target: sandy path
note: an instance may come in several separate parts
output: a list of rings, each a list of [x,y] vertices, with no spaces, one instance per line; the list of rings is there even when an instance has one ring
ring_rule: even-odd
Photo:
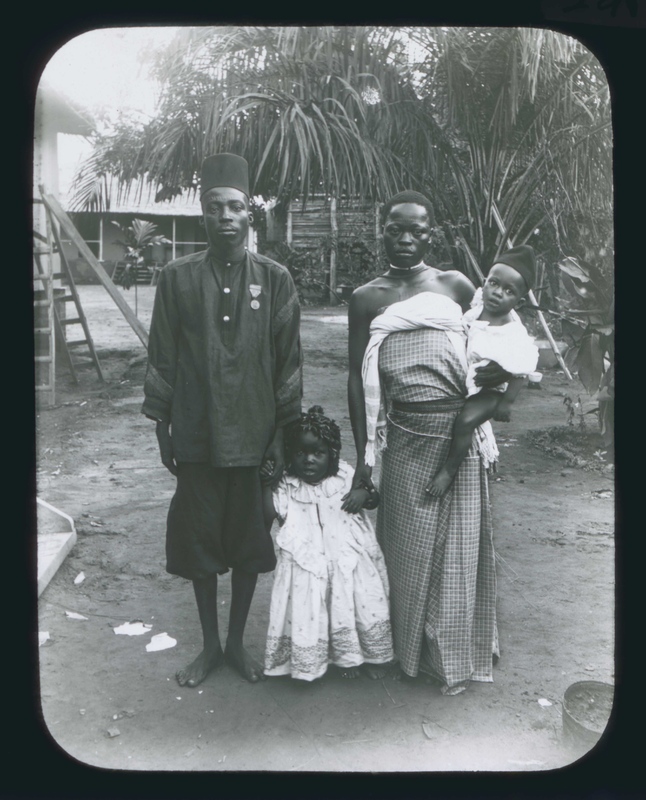
[[[103,767],[137,770],[417,771],[473,770],[542,771],[571,763],[581,752],[562,740],[561,705],[564,690],[576,680],[613,680],[613,484],[611,474],[569,467],[526,443],[525,430],[564,424],[563,394],[573,389],[559,372],[546,373],[541,392],[523,392],[511,424],[497,427],[502,454],[499,476],[492,484],[496,547],[499,557],[499,619],[502,655],[493,684],[476,684],[460,697],[448,698],[426,685],[367,680],[345,681],[331,674],[312,686],[277,678],[252,687],[226,668],[210,676],[198,690],[180,689],[173,678],[175,670],[199,651],[199,631],[190,584],[164,572],[164,523],[174,481],[159,463],[152,423],[140,415],[143,348],[101,286],[82,286],[83,303],[108,380],[102,387],[91,370],[83,370],[79,388],[59,379],[58,407],[38,413],[39,495],[74,516],[80,537],[76,546],[39,601],[40,629],[48,631],[51,639],[39,649],[43,716],[57,744],[78,760]],[[335,321],[344,309],[304,310],[302,331],[305,355],[305,405],[320,403],[342,426],[345,459],[353,457],[345,398],[346,326]],[[261,657],[272,575],[260,579],[246,636],[250,650]],[[177,639],[177,647],[155,653],[145,652],[150,636],[117,636],[111,626],[138,619]],[[148,325],[154,289],[139,287],[139,317]],[[230,603],[228,577],[221,580],[222,613]],[[85,621],[67,619],[65,610],[83,613]],[[78,585],[73,580],[82,570],[87,578]],[[134,307],[134,289],[124,294]]]

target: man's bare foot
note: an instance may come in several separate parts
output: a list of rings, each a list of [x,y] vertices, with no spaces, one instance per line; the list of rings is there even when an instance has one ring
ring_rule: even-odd
[[[432,497],[439,497],[446,492],[453,480],[454,476],[452,475],[443,467],[438,472],[426,487],[425,491]]]
[[[357,666],[353,667],[339,667],[340,677],[348,679],[353,679],[361,677],[361,668]]]
[[[211,654],[207,654],[205,649],[200,653],[195,660],[186,667],[177,671],[176,678],[180,686],[188,686],[192,688],[200,684],[207,676],[211,671],[221,666],[223,662],[223,653],[221,647]]]
[[[370,679],[375,680],[383,679],[389,675],[390,670],[388,664],[372,664],[364,663],[363,668],[364,671]]]
[[[235,669],[246,680],[250,682],[256,682],[266,679],[262,667],[244,648],[241,644],[232,644],[227,642],[224,654],[227,663]]]

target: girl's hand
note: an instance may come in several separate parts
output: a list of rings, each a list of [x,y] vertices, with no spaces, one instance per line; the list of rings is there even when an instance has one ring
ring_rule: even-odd
[[[358,464],[353,477],[351,490],[342,497],[342,510],[351,513],[356,513],[361,510],[372,493],[376,494],[371,478],[372,468],[364,464]]]
[[[348,513],[355,514],[359,512],[364,507],[370,496],[370,494],[366,488],[355,488],[350,490],[342,499],[342,509]]]

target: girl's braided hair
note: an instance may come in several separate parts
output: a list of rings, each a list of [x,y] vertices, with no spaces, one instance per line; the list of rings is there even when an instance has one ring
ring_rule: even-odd
[[[291,462],[292,456],[298,445],[298,440],[302,432],[310,432],[325,442],[328,447],[329,454],[328,469],[326,477],[336,475],[338,471],[341,446],[341,436],[339,427],[333,420],[325,416],[321,406],[314,405],[306,413],[302,413],[300,419],[286,426],[285,433],[285,450],[287,464],[286,468],[288,473],[292,474]]]

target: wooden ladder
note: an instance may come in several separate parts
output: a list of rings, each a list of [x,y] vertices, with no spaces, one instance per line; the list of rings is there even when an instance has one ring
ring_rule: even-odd
[[[78,384],[78,377],[71,353],[71,349],[83,346],[87,346],[91,360],[97,373],[99,380],[104,381],[102,369],[97,355],[70,266],[61,243],[59,230],[55,218],[46,205],[48,224],[55,244],[54,252],[58,253],[61,263],[61,272],[53,274],[51,278],[63,278],[67,283],[68,294],[54,300],[52,288],[51,296],[53,328],[55,332],[56,347],[60,349],[74,382]],[[74,303],[76,315],[70,317],[66,315],[59,314],[57,303]],[[80,326],[82,333],[76,339],[68,340],[65,334],[66,327],[73,325]],[[41,268],[40,275],[44,274]]]
[[[54,315],[52,260],[53,245],[48,227],[47,237],[34,230],[34,270],[33,274],[34,286],[34,349],[35,388],[44,402],[54,405],[55,401],[55,357],[56,345],[54,331]],[[43,201],[35,200],[36,204]]]

